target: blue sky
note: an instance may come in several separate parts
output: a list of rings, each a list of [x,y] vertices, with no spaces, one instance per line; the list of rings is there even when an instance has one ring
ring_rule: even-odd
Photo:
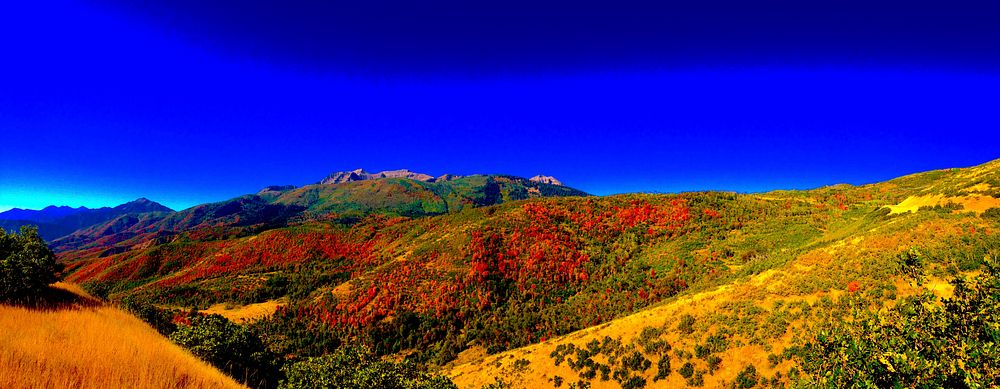
[[[386,2],[347,6],[336,2],[242,3],[240,7],[222,2],[44,2],[5,5],[0,15],[0,32],[5,38],[0,74],[0,207],[103,206],[146,197],[176,209],[256,191],[267,184],[311,184],[333,171],[361,167],[371,171],[404,168],[433,174],[505,173],[526,176],[545,173],[594,194],[715,189],[749,191],[874,182],[917,171],[977,164],[1000,157],[1000,34],[992,23],[1000,14],[986,3],[963,3],[945,10],[916,3],[904,8],[851,5],[825,9],[766,2],[756,8],[717,2],[701,8],[626,2],[617,5],[555,2],[539,7],[527,2],[472,6],[437,1],[420,6]]]

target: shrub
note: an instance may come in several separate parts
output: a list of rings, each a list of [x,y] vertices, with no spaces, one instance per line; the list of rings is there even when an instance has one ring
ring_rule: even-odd
[[[286,366],[283,370],[288,378],[281,382],[280,388],[288,389],[363,388],[410,389],[422,388],[433,389],[456,388],[446,377],[430,375],[419,371],[416,366],[410,363],[399,364],[381,360],[366,347],[351,347],[340,349],[333,353],[319,357],[311,358]],[[498,380],[485,387],[492,388],[501,388],[510,387],[505,382]]]
[[[246,327],[232,323],[222,316],[213,314],[205,316],[195,316],[190,325],[181,325],[168,337],[174,342],[188,349],[191,353],[208,362],[249,386],[259,388],[274,388],[280,378],[280,372],[275,364],[277,357],[267,350],[259,337]]]
[[[690,362],[686,362],[678,371],[681,376],[685,378],[689,378],[693,375],[694,371],[694,367],[692,363]]]
[[[681,318],[678,324],[677,329],[682,333],[688,335],[693,333],[694,331],[693,325],[695,324],[695,318],[689,314],[684,314]]]
[[[43,290],[50,284],[58,281],[61,277],[62,266],[56,262],[56,257],[38,234],[36,227],[22,226],[19,234],[8,233],[0,227],[0,300],[8,301],[36,295]]]
[[[640,353],[638,351],[634,351],[622,359],[622,363],[624,367],[633,371],[645,371],[651,366],[651,362],[647,359]]]
[[[721,357],[715,355],[711,355],[706,360],[708,364],[709,369],[709,373],[711,374],[718,370],[722,361]]]
[[[647,382],[645,378],[638,376],[631,376],[621,384],[622,389],[638,389],[645,388]]]
[[[163,310],[145,301],[139,299],[133,296],[128,296],[121,300],[120,304],[123,309],[149,324],[161,334],[167,336],[176,331],[177,325],[172,321],[173,316],[169,311]]]
[[[847,387],[858,386],[893,387],[991,387],[1000,381],[1000,351],[996,347],[1000,325],[1000,264],[992,257],[985,259],[985,271],[970,281],[962,277],[951,280],[954,287],[953,297],[941,300],[929,291],[904,299],[888,310],[879,310],[880,306],[864,307],[861,301],[852,300],[851,320],[845,321],[835,317],[823,324],[795,356],[803,371],[812,380],[827,386]],[[910,256],[902,256],[904,271],[919,282],[923,277],[919,262],[911,260]]]
[[[758,381],[758,375],[755,367],[751,363],[743,370],[738,374],[735,380],[735,384],[737,388],[745,389],[752,388],[757,385]]]
[[[720,353],[725,351],[728,347],[728,342],[726,338],[723,334],[717,333],[707,337],[705,343],[705,348],[707,348],[710,353]]]
[[[767,356],[767,359],[769,363],[772,368],[781,363],[781,357],[772,353]]]
[[[583,380],[581,379],[574,383],[570,383],[569,386],[570,389],[590,389],[591,385],[589,381]]]
[[[704,370],[697,370],[691,378],[687,379],[687,385],[694,387],[700,387],[704,386]]]
[[[280,309],[274,315],[251,323],[247,326],[260,336],[267,348],[279,355],[293,355],[301,358],[308,357],[316,357],[333,352],[341,346],[342,342],[336,330],[324,324],[311,321],[306,318],[299,318],[293,310]]]
[[[637,342],[643,348],[646,353],[651,355],[662,354],[670,351],[671,345],[665,340],[659,338],[662,333],[661,329],[654,327],[645,327],[641,332]]]
[[[706,358],[710,353],[710,350],[706,347],[702,345],[699,344],[694,346],[695,353],[694,353],[697,358],[702,359]]]
[[[657,373],[652,380],[655,382],[662,379],[666,379],[672,372],[671,368],[670,359],[669,355],[663,355],[657,363]]]

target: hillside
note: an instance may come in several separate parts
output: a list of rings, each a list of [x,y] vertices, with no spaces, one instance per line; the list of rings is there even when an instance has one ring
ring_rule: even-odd
[[[20,388],[113,388],[132,387],[155,388],[241,388],[235,381],[173,344],[148,325],[121,310],[99,304],[73,285],[57,284],[52,294],[58,297],[58,301],[51,301],[39,308],[0,305],[0,387],[13,389]]]
[[[622,365],[607,357],[627,350],[637,350],[653,366],[634,373],[648,382],[670,387],[696,386],[729,387],[748,366],[754,366],[759,384],[794,383],[801,371],[796,358],[811,332],[829,325],[824,321],[848,308],[843,304],[893,304],[900,298],[929,292],[941,297],[951,297],[955,288],[943,280],[953,274],[977,274],[984,262],[1000,260],[1000,241],[995,232],[1000,226],[1000,163],[995,161],[976,167],[922,173],[863,187],[840,186],[801,192],[773,192],[754,197],[774,202],[806,201],[818,209],[831,208],[833,213],[817,213],[813,217],[828,217],[812,235],[794,241],[768,242],[767,235],[734,230],[722,242],[708,243],[701,253],[715,257],[749,243],[752,255],[721,255],[724,266],[741,272],[729,282],[699,285],[647,308],[602,324],[521,348],[490,355],[469,351],[448,368],[453,379],[462,388],[476,388],[495,381],[495,377],[510,377],[515,387],[548,387],[556,382],[585,382],[593,388],[616,388],[624,385],[616,378],[606,379],[600,363],[614,371]],[[928,276],[921,286],[902,274],[898,258],[917,254],[927,262]],[[692,363],[686,377],[682,369],[684,363]],[[662,366],[673,373],[658,377]]]
[[[655,384],[716,386],[741,381],[789,383],[815,372],[802,365],[803,346],[855,306],[892,306],[928,286],[940,293],[948,276],[979,273],[985,264],[1000,256],[1000,242],[994,232],[1000,227],[1000,160],[975,167],[928,172],[864,186],[839,185],[811,190],[745,194],[711,192],[670,195],[528,198],[497,183],[501,204],[454,208],[436,183],[398,179],[366,180],[282,190],[270,195],[274,203],[336,214],[363,209],[356,220],[310,218],[255,233],[222,235],[209,226],[186,229],[166,240],[62,252],[72,280],[113,299],[136,298],[159,304],[205,309],[221,303],[258,304],[280,299],[287,302],[275,315],[252,324],[271,338],[274,352],[297,357],[325,354],[344,344],[369,344],[376,352],[448,371],[461,387],[479,387],[501,376],[517,387],[560,386],[572,383],[597,387],[640,387]],[[930,281],[917,288],[908,283],[906,262],[920,262]],[[398,209],[445,210],[439,213],[402,212]],[[418,207],[398,207],[426,197]]]

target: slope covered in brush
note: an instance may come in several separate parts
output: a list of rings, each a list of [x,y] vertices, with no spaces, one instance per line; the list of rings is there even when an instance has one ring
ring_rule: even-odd
[[[220,302],[256,303],[284,296],[289,303],[271,318],[254,325],[284,341],[271,344],[280,355],[320,355],[344,344],[365,343],[381,354],[402,354],[415,361],[436,365],[463,362],[454,372],[456,382],[479,386],[525,363],[506,355],[530,355],[531,372],[522,385],[555,384],[555,377],[614,385],[654,381],[659,373],[646,363],[674,364],[658,378],[677,384],[732,382],[753,363],[753,375],[786,382],[795,358],[782,356],[797,330],[813,326],[819,319],[808,312],[829,312],[844,289],[878,298],[906,294],[895,259],[915,247],[929,260],[931,273],[975,271],[987,256],[998,256],[996,235],[1000,200],[992,195],[998,174],[996,161],[979,167],[925,173],[866,186],[841,185],[806,191],[783,191],[760,194],[703,193],[529,199],[417,218],[397,213],[373,213],[349,224],[313,219],[251,235],[208,239],[199,229],[181,232],[168,241],[133,246],[122,252],[96,256],[87,251],[69,252],[71,278],[115,299],[130,296],[162,304],[203,307]],[[590,349],[588,338],[607,345],[609,354],[582,363],[602,349]],[[937,200],[914,209],[896,209],[923,195]],[[571,342],[574,363],[568,367],[557,362]],[[275,196],[278,201],[310,193],[309,187]],[[369,181],[350,182],[354,194],[367,193]],[[613,376],[627,354],[637,365]],[[524,346],[529,348],[495,357],[475,357]],[[643,347],[636,335],[661,346]],[[426,194],[424,183],[407,182]],[[394,192],[382,192],[385,199],[398,197]],[[584,345],[588,355],[577,355]]]
[[[503,379],[519,387],[550,387],[570,384],[594,387],[710,387],[801,386],[842,387],[855,385],[976,387],[993,385],[999,373],[994,367],[1000,358],[991,345],[997,341],[988,328],[996,328],[997,263],[1000,258],[1000,199],[996,195],[1000,166],[996,161],[976,167],[928,172],[863,187],[839,186],[808,191],[767,193],[757,197],[771,201],[808,205],[795,212],[806,215],[818,230],[803,239],[775,241],[743,228],[731,232],[725,239],[708,242],[698,251],[719,254],[723,266],[741,271],[725,282],[696,285],[672,298],[604,324],[496,355],[470,353],[451,368],[451,376],[460,387],[477,387]],[[915,199],[931,199],[911,208]]]

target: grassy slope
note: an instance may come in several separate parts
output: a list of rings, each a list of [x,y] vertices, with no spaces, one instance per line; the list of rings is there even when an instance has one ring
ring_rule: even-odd
[[[132,387],[155,388],[237,388],[242,387],[230,378],[170,342],[145,323],[118,309],[100,305],[87,298],[84,293],[73,285],[55,284],[57,288],[80,295],[78,302],[40,310],[6,305],[0,306],[0,388],[115,388]]]
[[[978,167],[915,174],[885,183],[858,188],[843,186],[804,192],[778,192],[755,196],[773,201],[802,200],[819,203],[816,196],[828,191],[835,195],[864,199],[860,192],[876,194],[866,200],[849,203],[836,217],[823,223],[823,234],[807,241],[785,242],[777,251],[796,253],[790,260],[758,273],[754,272],[721,285],[696,288],[649,308],[606,323],[525,347],[493,355],[468,351],[449,367],[450,375],[460,388],[476,388],[494,381],[495,377],[508,377],[514,387],[553,387],[553,378],[559,376],[566,383],[576,382],[581,376],[564,362],[557,366],[550,355],[558,345],[574,344],[579,347],[590,341],[608,337],[621,339],[626,343],[638,344],[641,331],[648,328],[663,329],[660,338],[670,343],[674,350],[692,351],[711,334],[729,333],[730,348],[719,354],[723,361],[717,373],[705,375],[704,387],[728,386],[745,366],[753,364],[762,377],[773,377],[777,371],[786,373],[795,365],[789,360],[774,365],[768,362],[768,355],[779,355],[813,319],[796,311],[805,305],[817,309],[825,297],[834,300],[846,293],[851,282],[857,282],[861,293],[876,299],[884,293],[899,296],[917,293],[916,287],[894,272],[893,255],[916,246],[931,258],[932,277],[923,286],[942,296],[950,295],[950,285],[940,281],[949,268],[962,270],[962,262],[980,254],[1000,256],[1000,239],[996,236],[997,222],[978,217],[986,209],[1000,206],[1000,198],[992,197],[996,190],[1000,164],[996,161]],[[696,369],[708,368],[702,358],[681,358],[670,351],[673,373],[665,380],[653,382],[659,355],[644,353],[654,365],[642,375],[654,387],[685,387],[687,382],[676,372],[682,363],[691,361]],[[697,318],[693,333],[687,334],[678,329],[679,317],[687,314]],[[962,204],[964,209],[953,211],[918,211],[919,206],[943,205],[949,203]],[[618,382],[591,379],[592,388],[619,388]],[[878,213],[888,207],[892,216],[873,218],[864,216]],[[759,232],[750,236],[760,238],[768,235]],[[785,324],[768,328],[775,321]]]

